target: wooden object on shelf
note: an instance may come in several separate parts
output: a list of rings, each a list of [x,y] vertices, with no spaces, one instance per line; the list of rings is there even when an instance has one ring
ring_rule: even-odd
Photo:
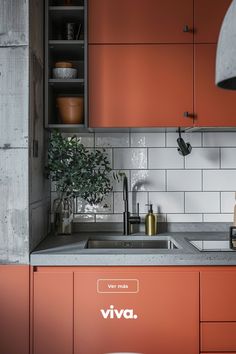
[[[83,121],[83,107],[84,101],[83,97],[58,97],[57,100],[57,104],[59,112],[60,119],[63,124],[81,124]]]

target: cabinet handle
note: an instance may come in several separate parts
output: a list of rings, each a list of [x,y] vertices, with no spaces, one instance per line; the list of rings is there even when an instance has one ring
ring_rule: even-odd
[[[187,118],[191,118],[192,116],[192,114],[187,111],[185,112],[184,113],[184,117]]]
[[[191,32],[191,31],[188,25],[185,25],[183,28],[183,32],[187,33],[190,32]]]

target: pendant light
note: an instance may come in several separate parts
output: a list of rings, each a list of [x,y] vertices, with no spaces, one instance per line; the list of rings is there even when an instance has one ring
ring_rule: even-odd
[[[216,60],[216,85],[221,88],[231,90],[236,90],[236,0],[233,0],[226,14],[222,24],[218,41]]]

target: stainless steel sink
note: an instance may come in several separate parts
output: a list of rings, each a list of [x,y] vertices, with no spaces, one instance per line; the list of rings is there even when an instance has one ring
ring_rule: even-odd
[[[100,240],[93,239],[89,239],[85,247],[85,248],[92,249],[168,249],[166,250],[178,249],[177,245],[171,240],[126,240],[114,239],[110,240],[106,239],[98,239]]]

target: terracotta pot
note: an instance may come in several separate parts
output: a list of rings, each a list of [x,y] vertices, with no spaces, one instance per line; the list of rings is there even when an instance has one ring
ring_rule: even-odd
[[[66,124],[82,124],[83,122],[83,111],[84,101],[83,97],[58,97],[57,100],[57,105],[61,122],[61,123]]]

